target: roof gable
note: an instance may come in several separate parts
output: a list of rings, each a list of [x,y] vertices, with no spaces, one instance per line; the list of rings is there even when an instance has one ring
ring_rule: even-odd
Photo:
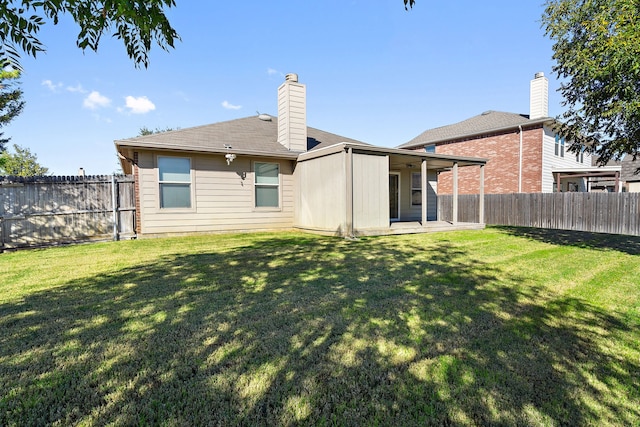
[[[464,138],[485,133],[490,133],[528,125],[540,124],[554,119],[548,117],[540,119],[532,120],[526,115],[506,112],[488,111],[481,114],[457,123],[427,130],[408,142],[399,146],[398,148],[411,148],[437,142]]]

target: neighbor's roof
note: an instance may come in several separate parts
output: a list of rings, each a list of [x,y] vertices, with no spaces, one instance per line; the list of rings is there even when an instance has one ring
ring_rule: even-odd
[[[400,148],[412,148],[422,146],[427,144],[462,139],[491,133],[504,131],[524,126],[539,125],[554,119],[548,117],[532,120],[526,115],[504,112],[492,111],[488,111],[481,114],[457,123],[427,130],[408,142],[397,147]]]
[[[640,158],[633,160],[633,156],[627,153],[622,160],[617,160],[613,159],[608,162],[604,167],[611,166],[617,166],[621,167],[621,173],[620,178],[624,181],[640,181]],[[592,164],[595,166],[597,163],[597,156],[592,156]],[[637,174],[636,171],[639,171]]]
[[[263,114],[259,116],[254,116],[190,128],[182,129],[115,141],[116,147],[131,147],[198,152],[228,152],[227,146],[230,146],[233,152],[239,154],[247,154],[264,155],[291,158],[296,158],[299,153],[290,151],[277,141],[277,118]],[[308,150],[330,146],[340,142],[363,143],[353,139],[344,137],[307,126],[307,146]]]

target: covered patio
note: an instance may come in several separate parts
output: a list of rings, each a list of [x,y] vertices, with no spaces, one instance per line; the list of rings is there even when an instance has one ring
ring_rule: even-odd
[[[453,219],[458,218],[458,168],[463,167],[480,167],[478,193],[484,196],[484,167],[487,160],[481,159],[369,146],[362,144],[341,143],[324,149],[311,151],[300,155],[295,171],[298,188],[295,227],[309,231],[351,237],[374,235],[418,233],[451,230],[484,228],[484,205],[480,203],[477,223],[444,222],[439,220],[437,209],[437,176],[440,171],[451,170],[453,175]],[[331,209],[326,208],[329,200]]]
[[[620,184],[621,166],[609,166],[561,169],[560,168],[552,170],[554,178],[554,192],[608,192],[620,192],[622,188]]]

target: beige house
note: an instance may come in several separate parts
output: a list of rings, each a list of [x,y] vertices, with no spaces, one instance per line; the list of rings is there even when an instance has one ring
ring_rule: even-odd
[[[306,126],[306,87],[291,73],[278,90],[278,118],[264,114],[220,123],[115,141],[123,170],[136,178],[136,225],[138,236],[181,233],[286,229],[296,228],[313,232],[350,237],[369,235],[426,232],[435,230],[484,227],[482,205],[480,205],[480,223],[449,223],[438,221],[437,202],[437,176],[440,171],[452,171],[454,186],[457,187],[457,172],[459,167],[474,167],[480,170],[475,183],[479,193],[483,192],[483,172],[486,161],[482,159],[378,147]],[[453,197],[453,211],[457,211],[457,198]]]

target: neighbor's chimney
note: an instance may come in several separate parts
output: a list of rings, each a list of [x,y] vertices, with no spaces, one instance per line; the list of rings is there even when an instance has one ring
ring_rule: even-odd
[[[306,86],[298,82],[298,75],[292,73],[285,76],[285,81],[278,89],[278,142],[285,146],[289,150],[302,152],[307,150],[306,100]]]
[[[539,72],[535,74],[534,78],[530,83],[530,119],[533,120],[541,118],[548,117],[549,112],[548,109],[548,79],[545,77],[543,72]]]

